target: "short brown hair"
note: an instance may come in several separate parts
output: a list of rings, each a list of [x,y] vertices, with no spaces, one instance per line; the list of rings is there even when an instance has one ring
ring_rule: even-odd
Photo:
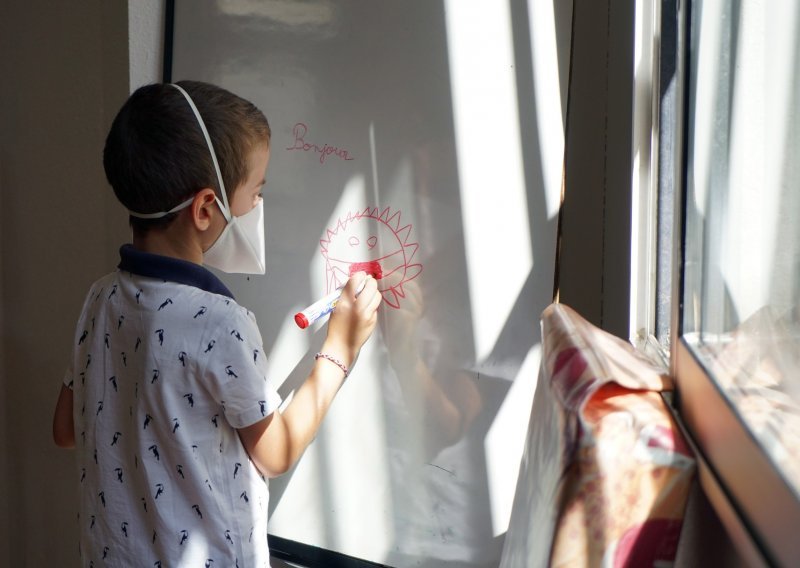
[[[113,122],[105,143],[103,159],[106,176],[118,199],[128,210],[143,214],[167,211],[206,187],[212,188],[222,198],[211,156],[200,126],[188,102],[179,90],[168,84],[154,84],[140,87],[128,98]],[[190,95],[206,126],[216,154],[229,203],[237,187],[246,180],[249,154],[260,144],[269,144],[271,133],[267,118],[252,103],[220,87],[198,81],[179,81],[178,85]],[[134,231],[166,226],[178,215],[172,214],[158,219],[129,218]]]

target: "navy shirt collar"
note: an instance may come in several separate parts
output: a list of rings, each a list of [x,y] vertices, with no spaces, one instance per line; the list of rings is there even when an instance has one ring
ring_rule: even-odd
[[[211,293],[220,294],[233,299],[233,295],[220,279],[207,269],[202,266],[189,261],[144,252],[136,249],[129,243],[120,248],[120,261],[118,269],[142,276],[156,278],[172,282],[193,286]]]

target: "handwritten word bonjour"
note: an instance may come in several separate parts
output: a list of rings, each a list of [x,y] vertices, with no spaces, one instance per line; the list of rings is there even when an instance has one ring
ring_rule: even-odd
[[[326,144],[322,146],[313,143],[307,142],[305,138],[308,132],[308,128],[306,124],[298,122],[293,127],[294,142],[293,146],[285,148],[288,150],[301,150],[305,152],[313,151],[320,154],[319,159],[320,163],[324,164],[327,157],[333,155],[347,161],[354,159],[347,150]]]

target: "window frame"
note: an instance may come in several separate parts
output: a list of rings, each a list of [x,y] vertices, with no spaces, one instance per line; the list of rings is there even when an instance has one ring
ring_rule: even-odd
[[[669,367],[675,291],[678,283],[675,279],[675,236],[679,221],[678,185],[681,123],[677,120],[681,105],[679,67],[677,8],[681,0],[635,0],[635,54],[633,112],[632,200],[631,217],[631,284],[629,340],[641,351],[658,364]],[[641,155],[647,149],[646,159]]]

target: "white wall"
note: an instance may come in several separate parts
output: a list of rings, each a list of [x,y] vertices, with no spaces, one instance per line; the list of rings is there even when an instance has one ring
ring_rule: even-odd
[[[157,82],[162,79],[162,64],[164,29],[165,0],[135,0],[128,3],[129,63],[130,92],[147,83]]]
[[[131,36],[130,54],[138,58],[136,67],[129,65],[128,5],[124,2],[87,1],[63,3],[5,0],[0,25],[0,102],[0,323],[3,327],[0,354],[0,487],[0,566],[77,566],[75,475],[72,453],[55,449],[51,435],[52,412],[72,339],[73,326],[89,283],[116,266],[118,246],[129,239],[126,216],[108,188],[102,169],[102,148],[110,122],[129,92],[129,86],[160,78],[159,20],[163,10],[161,0],[131,2],[131,21],[159,31]]]
[[[380,316],[381,326],[370,341],[312,444],[294,470],[270,483],[270,532],[275,536],[391,566],[496,566],[510,512],[539,357],[537,316],[551,300],[556,220],[560,190],[564,135],[560,80],[568,76],[567,57],[559,57],[559,39],[569,35],[569,21],[551,2],[539,0],[483,3],[413,1],[376,4],[362,0],[332,2],[310,2],[288,12],[280,2],[177,3],[174,75],[219,83],[253,101],[271,119],[273,151],[264,211],[268,254],[266,278],[222,276],[239,301],[257,315],[273,379],[287,397],[305,375],[316,348],[313,331],[298,331],[291,316],[328,290],[327,257],[357,261],[383,259],[384,273],[400,255],[410,266],[378,284],[386,301]],[[306,139],[348,150],[348,160],[325,159],[294,151],[298,120],[306,130]],[[377,206],[403,218],[395,228],[368,218],[342,226],[349,214]],[[375,238],[373,252],[356,247],[343,235]],[[501,267],[501,278],[486,267]]]

